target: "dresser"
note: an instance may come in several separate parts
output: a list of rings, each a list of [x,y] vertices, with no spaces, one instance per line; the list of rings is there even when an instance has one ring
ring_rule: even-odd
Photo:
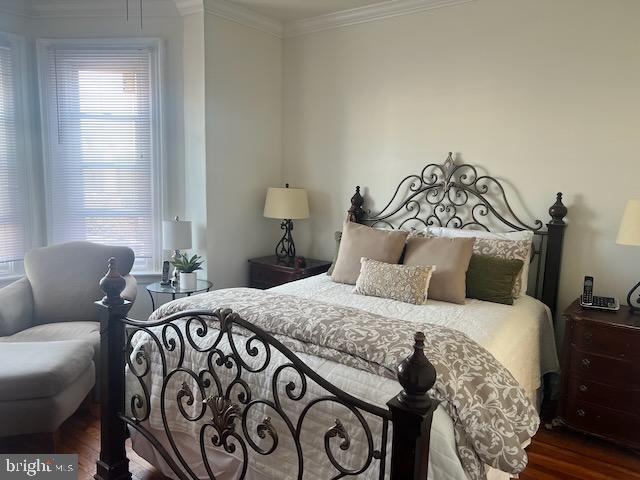
[[[582,308],[577,299],[564,313],[566,324],[562,356],[562,383],[561,416],[569,427],[582,432],[592,434],[631,448],[640,449],[640,316],[631,314],[625,306],[618,312],[606,312]]]
[[[250,270],[250,279],[249,286],[253,288],[266,289],[271,288],[286,283],[327,272],[332,262],[313,259],[306,259],[306,265],[299,268],[279,261],[274,254],[273,256],[254,258],[249,260]]]

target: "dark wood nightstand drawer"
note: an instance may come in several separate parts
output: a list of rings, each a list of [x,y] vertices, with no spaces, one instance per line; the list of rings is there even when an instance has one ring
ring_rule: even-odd
[[[640,447],[640,416],[630,414],[580,401],[569,399],[567,404],[567,408],[565,414],[565,419],[569,426],[582,431],[604,437],[615,441],[624,443],[635,448]]]
[[[581,321],[575,325],[572,335],[571,343],[583,351],[595,353],[604,353],[610,356],[617,356],[624,358],[640,357],[640,351],[637,346],[640,345],[640,332],[636,332],[626,328],[618,328],[588,321]]]
[[[640,387],[618,386],[614,386],[590,380],[573,377],[568,380],[567,396],[574,401],[584,402],[605,407],[640,416]]]
[[[571,374],[578,377],[597,381],[608,384],[617,385],[631,386],[636,384],[640,386],[640,367],[637,363],[624,359],[582,351],[572,346],[571,351],[571,358],[569,367]]]
[[[331,262],[311,259],[307,259],[305,267],[298,267],[279,262],[275,256],[268,256],[249,260],[250,268],[249,272],[250,280],[250,287],[255,288],[266,289],[297,280],[324,273],[329,269]]]
[[[262,289],[263,290],[267,289],[272,288],[280,284],[281,283],[276,283],[261,281],[252,281],[250,284],[250,288]]]
[[[289,282],[295,279],[293,274],[290,272],[286,272],[279,270],[270,269],[259,265],[250,265],[250,279],[252,284],[259,284],[263,285],[267,288]]]

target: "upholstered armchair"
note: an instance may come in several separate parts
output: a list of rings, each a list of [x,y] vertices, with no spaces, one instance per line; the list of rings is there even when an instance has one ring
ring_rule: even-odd
[[[129,274],[135,258],[132,250],[127,247],[110,246],[81,241],[61,244],[32,250],[26,254],[24,261],[26,276],[0,290],[0,342],[37,342],[71,340],[78,340],[90,343],[94,351],[94,361],[98,371],[100,338],[95,302],[102,297],[99,287],[99,280],[105,274],[109,257],[116,257],[119,270],[128,283],[122,296],[131,301],[135,300],[137,289],[135,278]]]

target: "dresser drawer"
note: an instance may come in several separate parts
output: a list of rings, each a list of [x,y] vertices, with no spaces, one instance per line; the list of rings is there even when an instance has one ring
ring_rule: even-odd
[[[626,328],[618,328],[590,321],[581,321],[574,324],[571,343],[578,348],[583,351],[595,353],[605,353],[610,356],[614,356],[622,358],[640,358],[640,351],[637,346],[640,345],[640,333]]]
[[[273,286],[289,282],[295,279],[295,275],[289,272],[273,269],[265,268],[255,265],[251,265],[250,272],[250,279],[252,283],[267,285]]]
[[[636,447],[640,447],[640,416],[630,414],[580,401],[574,399],[567,402],[567,407],[565,413],[565,419],[569,426],[590,433],[596,434],[609,439],[628,445]]]
[[[605,407],[640,416],[640,388],[633,388],[607,385],[602,383],[574,377],[570,377],[568,381],[567,390],[567,396],[574,401],[585,402]]]
[[[640,365],[636,362],[624,359],[611,357],[588,352],[572,347],[569,368],[572,375],[583,379],[592,380],[607,384],[628,387],[640,386]]]

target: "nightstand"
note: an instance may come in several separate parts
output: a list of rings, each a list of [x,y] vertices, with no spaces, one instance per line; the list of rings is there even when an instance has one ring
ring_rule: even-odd
[[[179,284],[177,286],[169,285],[164,285],[160,282],[156,282],[146,286],[146,290],[148,291],[152,304],[152,311],[155,311],[155,302],[153,294],[159,295],[160,294],[167,294],[172,295],[172,300],[176,300],[176,295],[183,295],[190,296],[197,293],[204,292],[209,292],[213,285],[213,283],[205,280],[197,280],[197,284],[195,289],[182,289]]]
[[[619,444],[640,450],[640,316],[631,314],[625,305],[617,312],[607,312],[581,308],[577,299],[564,313],[566,324],[563,348],[561,417],[569,427],[582,432],[595,435]]]
[[[329,269],[331,262],[306,258],[306,266],[303,268],[297,268],[286,263],[280,262],[275,255],[256,258],[249,260],[250,268],[250,287],[262,289],[266,289],[297,280],[324,273]]]

